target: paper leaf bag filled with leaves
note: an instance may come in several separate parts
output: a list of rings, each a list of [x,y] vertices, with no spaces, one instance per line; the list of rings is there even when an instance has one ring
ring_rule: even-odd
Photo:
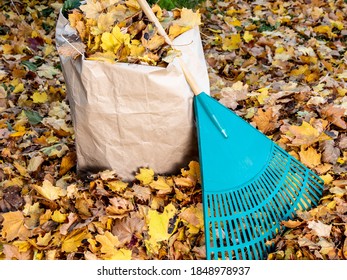
[[[185,79],[176,57],[181,55],[202,88],[209,88],[207,72],[198,25],[200,15],[189,10],[177,10],[170,14],[157,6],[153,7],[174,40],[175,49],[180,49],[179,53],[166,44],[143,14],[136,0],[124,1],[90,1],[67,14],[68,20],[61,12],[56,29],[56,40],[67,90],[75,132],[78,173],[83,176],[105,169],[114,170],[123,180],[132,180],[135,173],[140,167],[150,167],[158,173],[174,173],[197,157],[197,150],[192,103],[193,95]]]

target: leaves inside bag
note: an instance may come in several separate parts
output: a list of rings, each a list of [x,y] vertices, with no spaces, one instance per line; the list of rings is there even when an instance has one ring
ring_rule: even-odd
[[[180,52],[172,49],[158,33],[154,25],[145,16],[136,0],[102,0],[98,1],[88,0],[85,4],[75,7],[70,10],[63,12],[68,18],[70,26],[76,30],[83,45],[79,44],[77,49],[76,42],[66,42],[59,49],[60,55],[69,56],[75,58],[84,52],[86,59],[111,62],[121,62],[161,66],[165,67],[168,63],[172,62],[174,58],[180,55]],[[199,11],[194,12],[193,10],[184,8],[171,11],[167,11],[163,9],[158,5],[153,5],[152,9],[169,35],[171,41],[183,33],[201,24],[200,14]]]

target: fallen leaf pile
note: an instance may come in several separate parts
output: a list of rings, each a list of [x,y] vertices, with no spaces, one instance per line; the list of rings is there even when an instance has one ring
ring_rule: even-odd
[[[83,181],[77,177],[74,135],[64,82],[54,41],[56,21],[63,1],[5,1],[0,18],[0,259],[205,259],[205,246],[199,164],[193,161],[186,167],[182,166],[181,174],[163,176],[148,168],[138,168],[134,182],[123,182],[114,171],[105,170]],[[347,4],[343,1],[297,0],[285,1],[226,1],[208,0],[200,8],[202,19],[201,34],[209,70],[212,95],[267,135],[323,178],[326,187],[319,205],[311,210],[298,213],[298,218],[282,222],[287,230],[273,241],[274,249],[268,259],[347,259],[347,138],[346,134],[347,92],[346,46],[347,34]],[[71,12],[77,25],[86,27],[84,45],[94,48],[94,53],[113,50],[112,56],[121,55],[127,42],[140,41],[146,32],[127,40],[123,23],[115,29],[107,24],[110,19],[106,12],[103,17],[93,1],[87,1],[84,11],[90,18],[79,18],[80,12]],[[100,2],[128,6],[127,22],[136,30],[140,30],[140,14],[136,1],[109,1]],[[117,48],[118,36],[122,38],[123,47]],[[93,17],[98,10],[98,20]],[[102,42],[102,37],[112,39]]]
[[[71,27],[77,30],[80,41],[72,42],[67,42],[59,48],[59,54],[77,57],[81,53],[86,54],[86,59],[93,60],[113,62],[124,62],[163,66],[165,66],[172,61],[175,57],[180,55],[180,53],[167,44],[163,36],[159,35],[153,24],[148,21],[136,0],[104,0],[96,1],[89,0],[88,2],[69,12],[68,17]],[[187,8],[176,9],[170,14],[166,10],[162,10],[159,5],[154,5],[153,10],[165,28],[171,40],[190,29],[200,25],[200,13]]]

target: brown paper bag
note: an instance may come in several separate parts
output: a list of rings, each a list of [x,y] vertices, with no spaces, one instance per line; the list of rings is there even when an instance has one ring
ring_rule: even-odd
[[[75,134],[78,173],[82,176],[106,169],[113,170],[124,180],[133,180],[135,172],[141,167],[150,167],[158,174],[174,174],[187,165],[189,161],[198,159],[198,153],[193,112],[193,94],[176,59],[165,68],[152,66],[122,63],[113,64],[105,62],[86,60],[80,57],[75,60],[69,57],[60,56],[63,73],[65,79]],[[209,80],[199,32],[197,27],[181,35],[174,40],[175,48],[180,49],[184,60],[195,77],[198,84],[204,91],[209,91]],[[64,17],[60,14],[56,30],[56,41],[57,47],[65,43],[67,38],[74,32]]]

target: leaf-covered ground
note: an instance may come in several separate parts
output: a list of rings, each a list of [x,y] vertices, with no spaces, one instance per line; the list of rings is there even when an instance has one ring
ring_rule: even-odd
[[[57,1],[2,1],[0,18],[0,190],[0,259],[204,259],[205,255],[200,178],[198,163],[193,162],[187,167],[182,166],[181,174],[162,176],[149,169],[139,169],[135,180],[130,183],[122,182],[114,172],[105,170],[86,181],[77,179],[73,128],[63,79],[54,40],[56,19],[61,3]],[[201,35],[209,68],[212,95],[266,134],[322,177],[326,187],[319,205],[308,212],[300,212],[296,220],[282,222],[288,229],[274,240],[275,249],[268,259],[345,259],[347,255],[347,155],[346,116],[347,112],[346,81],[347,4],[343,1],[217,1],[208,1],[201,7],[202,19]]]

